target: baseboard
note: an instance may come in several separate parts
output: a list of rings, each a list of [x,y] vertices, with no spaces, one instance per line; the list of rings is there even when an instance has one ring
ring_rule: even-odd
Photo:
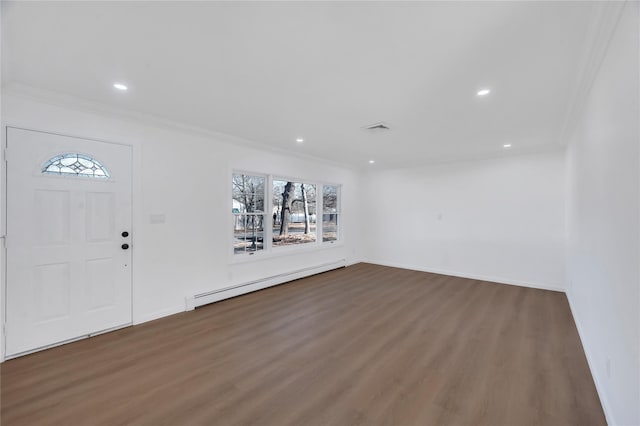
[[[260,290],[287,282],[347,266],[345,260],[341,260],[311,267],[304,268],[256,280],[206,292],[186,297],[184,310],[189,311],[201,306],[248,293]]]
[[[609,401],[605,394],[599,378],[594,367],[595,363],[584,338],[585,335],[580,321],[577,315],[572,302],[572,295],[570,291],[567,291],[566,294],[573,319],[576,326],[587,361],[601,404],[608,425],[613,426],[618,425],[613,415]]]
[[[172,315],[186,311],[184,305],[180,305],[173,307],[169,308],[147,314],[141,315],[134,319],[133,325],[137,325],[171,315]]]
[[[465,278],[498,283],[545,290],[561,292],[565,292],[565,288],[563,286],[556,284],[545,284],[533,283],[522,281],[516,281],[498,277],[487,276],[457,272],[457,271],[430,268],[426,268],[418,266],[395,263],[372,261],[371,259],[364,262],[380,265],[418,271]]]
[[[351,259],[346,262],[345,266],[352,266],[356,264],[361,263],[364,261],[360,259]]]

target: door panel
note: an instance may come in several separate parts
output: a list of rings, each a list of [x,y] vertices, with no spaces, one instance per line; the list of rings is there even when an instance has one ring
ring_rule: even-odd
[[[120,237],[123,231],[131,232],[131,147],[14,128],[7,130],[7,283],[6,352],[8,357],[131,323],[131,250],[121,250],[122,243],[131,243],[130,238]],[[80,154],[77,159],[65,157],[54,170],[68,173],[43,173],[48,160],[70,152]],[[107,169],[109,178],[82,167],[94,167],[88,158],[94,158]]]
[[[90,311],[98,309],[112,307],[115,303],[115,292],[116,294],[113,258],[104,258],[102,259],[91,259],[86,261],[86,280],[85,284],[87,308]]]
[[[35,266],[35,270],[34,291],[33,296],[36,302],[34,319],[36,323],[43,323],[67,318],[71,315],[70,308],[70,300],[71,296],[70,291],[70,263],[57,263],[59,264],[39,265]]]
[[[92,192],[86,194],[86,242],[101,242],[112,241],[116,234],[115,225],[115,198],[113,193],[106,193]]]
[[[70,238],[69,232],[70,228],[70,217],[69,213],[70,205],[70,191],[35,190],[35,196],[34,211],[38,242],[40,246],[49,246],[68,245]]]

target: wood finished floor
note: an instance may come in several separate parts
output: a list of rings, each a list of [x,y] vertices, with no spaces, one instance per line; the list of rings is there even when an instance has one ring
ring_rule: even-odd
[[[76,425],[424,425],[599,425],[606,424],[565,294],[366,264],[358,264],[154,321],[5,362],[1,367],[1,420],[3,426],[53,424]]]

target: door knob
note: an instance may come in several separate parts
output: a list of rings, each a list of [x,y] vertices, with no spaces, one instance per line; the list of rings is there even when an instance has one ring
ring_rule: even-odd
[[[129,245],[125,243],[126,244],[122,244],[121,248],[124,250],[127,250],[129,247]]]
[[[121,233],[122,237],[128,237],[129,235],[130,234],[126,231],[125,231]]]

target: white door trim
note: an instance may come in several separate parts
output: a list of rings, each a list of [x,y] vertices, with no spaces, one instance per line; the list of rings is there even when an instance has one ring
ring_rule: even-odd
[[[2,349],[0,353],[0,362],[64,344],[131,326],[136,323],[134,315],[135,306],[134,299],[134,278],[136,258],[136,250],[132,250],[130,263],[131,271],[131,284],[130,288],[131,306],[131,321],[114,327],[89,334],[20,353],[7,357],[6,353],[7,347],[6,342],[7,300],[7,224],[8,210],[7,206],[8,192],[7,182],[8,172],[7,164],[10,158],[7,150],[9,129],[23,130],[76,139],[80,139],[109,144],[130,147],[132,156],[131,167],[131,226],[130,230],[131,236],[131,246],[136,247],[138,239],[138,234],[136,224],[137,201],[135,196],[137,183],[135,171],[139,152],[135,145],[130,143],[114,142],[109,140],[51,131],[35,128],[2,123],[1,135],[2,139],[0,146],[2,154],[1,158],[0,191],[0,198],[3,204],[1,211],[2,217],[0,224],[0,258],[1,264],[0,285],[1,304],[0,327]]]

